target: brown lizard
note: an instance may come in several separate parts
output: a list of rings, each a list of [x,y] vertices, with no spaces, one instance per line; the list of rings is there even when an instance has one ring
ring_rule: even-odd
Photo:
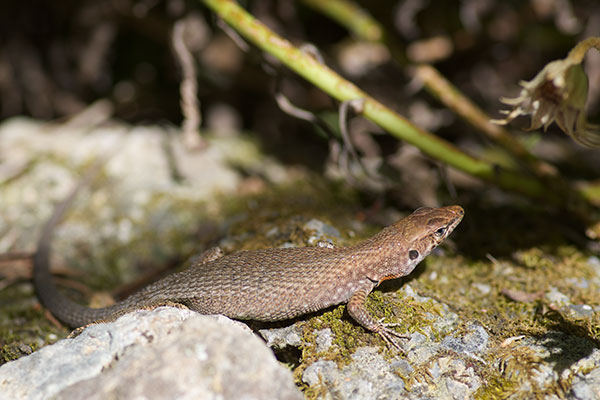
[[[235,319],[266,321],[284,320],[346,302],[347,310],[354,320],[367,329],[380,334],[387,343],[398,347],[393,338],[402,336],[373,317],[365,308],[365,301],[368,294],[383,281],[408,275],[423,259],[452,232],[462,219],[465,211],[458,205],[436,208],[419,208],[407,217],[385,228],[373,237],[353,246],[343,247],[322,246],[297,248],[273,248],[238,252],[226,255],[218,248],[210,250],[192,262],[190,267],[180,272],[172,274],[146,287],[115,305],[103,308],[90,308],[77,304],[60,293],[53,282],[49,272],[50,245],[55,228],[75,196],[78,187],[58,207],[43,229],[34,259],[34,283],[41,302],[60,320],[71,327],[77,327],[101,320],[111,319],[136,309],[151,308],[166,304],[179,304],[203,314],[222,314]]]

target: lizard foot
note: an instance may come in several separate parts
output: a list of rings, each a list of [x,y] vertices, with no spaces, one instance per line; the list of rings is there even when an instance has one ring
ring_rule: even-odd
[[[67,339],[72,339],[80,335],[85,329],[89,327],[100,323],[104,321],[95,321],[79,327],[70,332],[68,336],[67,335]]]
[[[405,354],[405,350],[401,348],[399,342],[398,344],[398,339],[405,339],[408,340],[411,336],[403,335],[387,327],[393,326],[397,326],[401,324],[381,324],[381,329],[376,332],[384,339],[384,340],[388,346],[394,347],[400,351],[401,353]]]

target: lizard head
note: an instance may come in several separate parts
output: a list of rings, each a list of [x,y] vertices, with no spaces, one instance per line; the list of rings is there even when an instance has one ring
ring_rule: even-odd
[[[445,240],[460,222],[465,214],[462,207],[455,205],[438,208],[423,207],[416,210],[409,216],[386,228],[372,238],[371,245],[375,245],[379,253],[378,262],[373,267],[368,275],[369,279],[378,283],[385,280],[397,278],[407,275],[436,247]]]

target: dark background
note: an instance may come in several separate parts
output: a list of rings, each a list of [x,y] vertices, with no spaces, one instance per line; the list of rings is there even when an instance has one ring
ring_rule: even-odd
[[[273,100],[274,75],[259,51],[253,48],[248,52],[240,51],[215,23],[215,16],[199,1],[170,0],[119,1],[115,0],[65,1],[3,1],[0,8],[0,118],[22,115],[51,120],[77,113],[96,100],[109,99],[113,104],[115,117],[136,124],[180,124],[179,91],[180,70],[170,44],[171,30],[176,20],[193,15],[204,28],[197,53],[198,91],[205,126],[218,121],[218,107],[225,105],[226,115],[236,121],[238,128],[252,130],[279,158],[304,162],[303,149],[311,161],[324,159],[327,148],[311,126],[282,113]],[[519,92],[518,81],[531,79],[548,61],[564,57],[579,40],[600,33],[600,3],[594,0],[470,1],[439,2],[420,0],[390,1],[362,1],[362,7],[386,28],[390,56],[372,68],[348,77],[364,90],[423,127],[452,141],[468,138],[477,142],[484,139],[471,133],[474,129],[460,120],[412,82],[409,71],[411,46],[434,37],[442,37],[452,48],[444,53],[435,48],[421,55],[425,61],[431,60],[444,76],[494,117],[498,117],[500,96],[514,97]],[[352,34],[335,22],[299,1],[242,1],[247,9],[277,32],[297,44],[311,42],[319,48],[329,65],[347,77],[340,53],[355,40]],[[287,73],[282,90],[299,106],[316,111],[336,111],[336,106],[327,96],[291,73]],[[585,66],[591,81],[589,120],[598,121],[599,56],[588,54]],[[547,135],[563,138],[563,134],[553,125]],[[385,149],[394,146],[379,137],[380,146]]]

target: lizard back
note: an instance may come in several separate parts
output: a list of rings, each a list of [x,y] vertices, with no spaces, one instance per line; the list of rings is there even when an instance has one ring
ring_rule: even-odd
[[[302,248],[276,248],[238,252],[223,256],[213,261],[194,264],[184,271],[168,276],[133,295],[126,303],[135,302],[159,302],[163,300],[170,300],[184,304],[194,310],[204,314],[222,314],[233,318],[268,321],[283,320],[347,301],[354,291],[356,279],[361,273],[365,260],[359,256],[353,258],[348,257],[351,247],[336,248],[304,247]]]

